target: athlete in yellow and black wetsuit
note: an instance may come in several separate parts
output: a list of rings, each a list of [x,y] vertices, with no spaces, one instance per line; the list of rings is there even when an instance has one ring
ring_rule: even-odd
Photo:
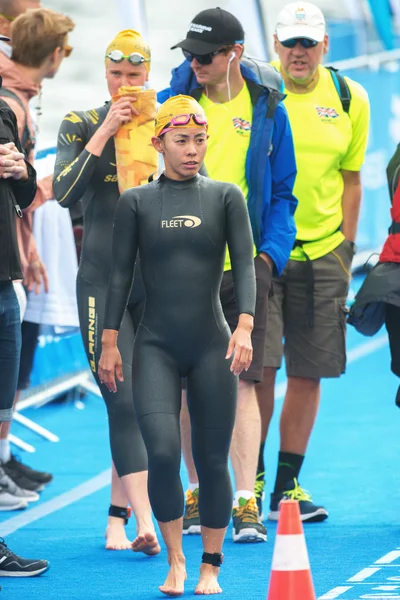
[[[113,477],[112,499],[106,536],[108,549],[124,549],[131,546],[123,530],[123,523],[127,516],[127,498],[135,514],[138,527],[138,536],[133,549],[155,555],[160,549],[154,532],[147,492],[147,455],[135,417],[132,397],[131,372],[134,332],[140,320],[144,295],[140,276],[136,277],[129,305],[124,317],[119,338],[126,376],[117,393],[113,394],[99,381],[97,364],[100,356],[106,291],[111,269],[111,250],[114,213],[120,193],[118,188],[114,134],[138,112],[132,106],[132,97],[83,112],[71,112],[64,118],[59,131],[54,183],[55,195],[61,206],[68,207],[82,201],[84,218],[84,230],[81,257],[77,280],[77,295],[81,333],[91,369],[107,406],[109,422],[111,452],[114,464],[123,486],[118,485],[118,477]],[[148,76],[150,53],[142,38],[135,32],[128,30],[120,33],[106,50],[106,74],[110,95],[114,96],[122,86],[143,86]]]

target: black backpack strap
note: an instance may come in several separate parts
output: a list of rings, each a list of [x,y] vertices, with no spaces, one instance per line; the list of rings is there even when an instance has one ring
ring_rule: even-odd
[[[16,94],[11,90],[7,88],[1,87],[0,90],[0,97],[6,98],[10,98],[16,101],[23,110],[25,117],[25,123],[23,132],[22,137],[20,141],[21,145],[27,159],[35,144],[35,143],[28,124],[28,117],[26,109],[22,101],[17,94]]]
[[[351,92],[349,87],[344,77],[339,74],[337,69],[333,67],[329,66],[327,68],[329,71],[339,96],[344,112],[349,113],[351,100]]]
[[[393,221],[389,229],[389,234],[400,234],[400,222],[397,222]]]

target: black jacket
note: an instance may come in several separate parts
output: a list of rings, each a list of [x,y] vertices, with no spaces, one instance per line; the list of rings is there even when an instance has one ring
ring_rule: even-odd
[[[19,213],[22,217],[21,209],[27,208],[34,199],[36,192],[36,173],[33,167],[27,162],[28,174],[28,180],[22,181],[11,179],[0,179],[0,281],[14,280],[23,278],[17,241],[16,226],[16,221]],[[18,131],[16,117],[6,102],[0,99],[0,144],[5,144],[9,142],[14,142],[18,149],[22,152],[18,136]]]

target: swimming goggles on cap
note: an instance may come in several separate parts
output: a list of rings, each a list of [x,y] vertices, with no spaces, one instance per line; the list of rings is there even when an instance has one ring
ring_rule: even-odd
[[[183,114],[173,117],[169,123],[165,127],[176,126],[180,126],[187,125],[193,118],[194,123],[200,126],[204,126],[208,124],[206,117],[202,114],[196,114],[190,113],[192,114]]]
[[[208,124],[206,117],[202,114],[196,114],[190,113],[192,114],[182,114],[172,118],[170,122],[165,125],[159,135],[159,136],[166,133],[170,131],[175,127],[184,126],[190,123],[191,118],[195,124],[199,126],[207,126]]]
[[[113,50],[107,54],[106,58],[110,59],[112,62],[119,63],[126,59],[134,66],[138,66],[143,63],[150,62],[150,59],[146,59],[143,55],[137,52],[134,52],[129,55],[124,55],[122,51],[118,50]]]
[[[316,40],[308,39],[310,38],[292,38],[287,40],[280,42],[285,48],[294,48],[298,42],[300,43],[303,48],[307,49],[315,47],[318,43]]]

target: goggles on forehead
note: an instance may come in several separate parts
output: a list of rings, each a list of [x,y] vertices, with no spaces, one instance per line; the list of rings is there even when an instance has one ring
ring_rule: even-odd
[[[134,52],[128,55],[124,55],[122,51],[118,50],[113,50],[107,54],[106,58],[110,59],[112,62],[119,63],[126,59],[134,66],[138,66],[143,63],[150,62],[150,59],[145,58],[143,55],[138,52]]]
[[[175,127],[184,126],[190,123],[191,118],[195,124],[199,126],[208,126],[207,118],[202,114],[197,114],[191,113],[189,114],[184,114],[178,115],[170,119],[172,120],[164,126],[163,129],[159,135],[166,133],[171,129]]]
[[[305,49],[316,47],[315,46],[319,43],[315,40],[314,40],[307,38],[293,38],[280,42],[285,48],[294,48],[298,42]]]

